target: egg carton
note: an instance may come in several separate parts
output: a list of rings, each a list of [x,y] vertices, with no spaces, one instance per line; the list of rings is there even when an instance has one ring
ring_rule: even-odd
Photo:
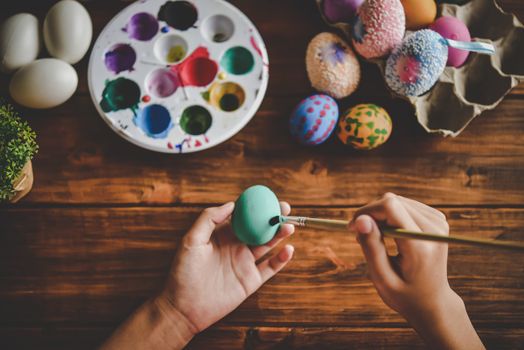
[[[458,18],[466,24],[473,40],[491,43],[495,48],[495,54],[491,56],[471,53],[464,65],[459,68],[446,67],[436,84],[425,94],[415,97],[407,97],[396,94],[390,90],[393,96],[405,99],[413,105],[417,119],[427,132],[454,137],[460,134],[475,117],[487,110],[494,109],[510,91],[514,87],[524,80],[524,25],[512,14],[504,12],[495,0],[473,0],[463,5],[443,4],[439,6],[439,16],[450,16]],[[351,25],[347,23],[331,23],[323,16],[322,7],[322,0],[315,0],[326,23],[339,29],[350,39],[352,30]],[[386,58],[367,60],[376,64],[384,75]]]

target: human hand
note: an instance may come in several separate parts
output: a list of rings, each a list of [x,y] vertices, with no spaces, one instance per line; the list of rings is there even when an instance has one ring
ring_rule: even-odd
[[[167,312],[173,312],[185,319],[195,335],[228,314],[284,267],[292,257],[294,249],[291,245],[284,246],[276,255],[257,264],[257,260],[261,258],[282,240],[294,233],[294,225],[282,225],[276,236],[267,244],[256,247],[250,247],[238,240],[232,231],[229,220],[234,208],[234,203],[230,202],[220,207],[205,209],[183,239],[180,247],[174,259],[167,283],[157,302]],[[290,212],[290,205],[281,201],[281,212],[287,216]]]
[[[388,193],[381,198],[357,210],[349,228],[357,233],[357,240],[360,244],[368,264],[370,278],[384,302],[394,310],[398,312],[417,330],[430,346],[438,348],[462,348],[475,349],[483,347],[468,317],[462,300],[450,287],[447,277],[448,244],[409,239],[395,239],[398,255],[393,257],[389,256],[377,223],[392,227],[421,232],[430,232],[445,235],[449,235],[449,228],[445,215],[437,210],[414,200]]]

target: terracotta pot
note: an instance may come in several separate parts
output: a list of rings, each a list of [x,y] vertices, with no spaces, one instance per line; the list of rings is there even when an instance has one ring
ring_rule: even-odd
[[[13,183],[13,187],[16,193],[11,197],[10,202],[15,203],[28,194],[32,188],[34,180],[32,164],[30,159],[25,165],[17,179]]]

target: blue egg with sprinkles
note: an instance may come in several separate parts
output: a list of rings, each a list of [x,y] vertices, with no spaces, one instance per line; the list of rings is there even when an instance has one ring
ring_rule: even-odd
[[[439,34],[432,30],[424,29],[412,33],[405,38],[400,46],[395,49],[389,57],[386,64],[385,73],[385,80],[389,87],[395,92],[404,96],[419,96],[430,90],[437,81],[445,68],[448,56],[448,46],[446,40]]]
[[[329,96],[324,94],[315,94],[301,101],[293,111],[290,118],[289,123],[290,130],[292,137],[300,143],[306,145],[318,145],[326,141],[335,129],[339,115],[339,111],[338,106],[335,100]]]

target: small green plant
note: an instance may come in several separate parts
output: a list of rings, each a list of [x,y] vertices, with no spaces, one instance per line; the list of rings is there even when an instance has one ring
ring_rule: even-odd
[[[8,201],[14,194],[13,182],[17,179],[26,163],[31,160],[38,150],[38,146],[35,140],[36,135],[27,123],[20,118],[18,114],[10,104],[0,99],[0,201]]]

